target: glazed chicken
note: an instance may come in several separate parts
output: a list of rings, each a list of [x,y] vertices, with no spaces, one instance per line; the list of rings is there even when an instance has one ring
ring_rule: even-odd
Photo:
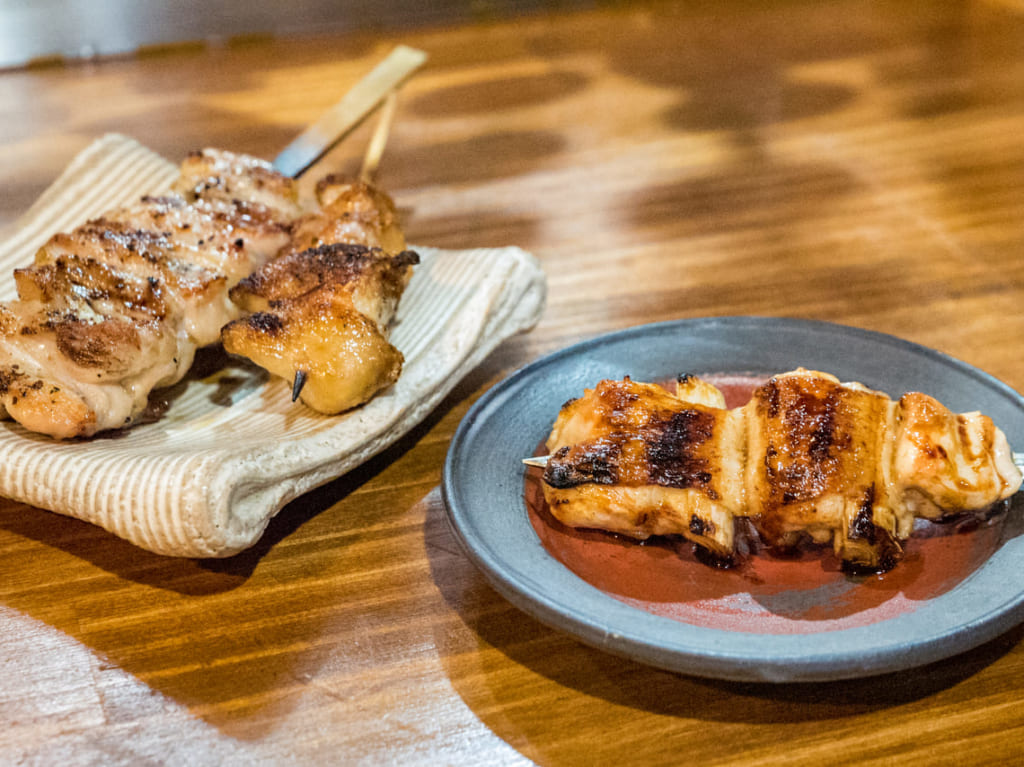
[[[293,239],[289,249],[294,252],[318,247],[322,245],[342,243],[357,244],[380,249],[390,253],[398,253],[404,250],[406,245],[395,204],[386,193],[367,183],[332,174],[320,180],[315,187],[319,208],[301,217],[295,224]]]
[[[221,333],[225,350],[247,357],[272,373],[293,382],[293,396],[321,413],[334,414],[356,407],[396,381],[402,369],[403,355],[388,341],[388,328],[413,266],[420,261],[416,253],[407,250],[394,255],[361,245],[333,244],[282,256],[236,286],[230,294],[240,305],[255,312],[226,326]]]
[[[293,382],[293,396],[320,413],[333,414],[358,406],[398,380],[404,357],[389,341],[389,328],[402,294],[420,257],[415,252],[403,250],[405,243],[391,198],[364,183],[329,177],[317,185],[320,210],[298,219],[292,244],[281,255],[235,286],[229,294],[234,302],[251,314],[226,326],[221,334],[225,350],[248,358],[272,373]]]
[[[179,177],[168,195],[144,198],[51,238],[38,250],[33,264],[14,272],[19,299],[0,304],[0,417],[13,418],[28,429],[58,438],[84,437],[133,424],[144,414],[151,391],[177,383],[187,372],[198,348],[220,341],[223,328],[229,351],[248,356],[272,370],[308,383],[302,399],[322,412],[338,412],[361,403],[397,378],[403,357],[387,340],[388,327],[418,256],[406,251],[391,198],[368,185],[329,176],[317,185],[318,208],[303,210],[295,182],[259,159],[209,148],[189,155],[181,164]],[[279,256],[272,270],[253,273]],[[248,312],[255,312],[245,322],[230,324]]]
[[[657,385],[630,381],[604,381],[561,408],[546,446],[550,453],[543,475],[544,494],[552,514],[568,526],[604,529],[642,540],[653,535],[681,535],[725,560],[736,552],[736,520],[747,518],[765,544],[786,550],[808,538],[817,543],[831,543],[837,556],[852,570],[885,571],[897,563],[917,517],[936,521],[967,513],[982,513],[1019,490],[1022,478],[1003,433],[981,413],[954,414],[934,399],[921,393],[904,394],[898,401],[856,383],[844,384],[831,375],[802,369],[776,376],[755,390],[746,406],[726,410],[724,398],[713,386],[692,376],[680,378],[674,394]]]
[[[58,438],[85,436],[131,424],[144,412],[151,390],[180,381],[192,362],[197,347],[216,341],[221,326],[240,314],[226,294],[233,284],[270,258],[289,242],[291,218],[296,211],[294,183],[257,159],[208,150],[186,159],[178,185],[188,196],[149,197],[95,219],[70,232],[54,235],[38,252],[33,265],[15,271],[18,299],[0,305],[0,416],[10,416],[29,429]],[[261,179],[258,200],[228,199],[225,188],[241,190],[251,187],[253,175]]]

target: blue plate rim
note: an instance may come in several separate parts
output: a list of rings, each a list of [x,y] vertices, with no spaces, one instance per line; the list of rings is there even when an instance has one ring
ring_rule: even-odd
[[[496,435],[489,421],[524,398],[524,390],[549,371],[607,346],[665,335],[705,339],[717,333],[797,333],[850,340],[959,372],[992,394],[1008,400],[1024,425],[1024,397],[986,372],[936,350],[890,335],[837,323],[791,318],[743,316],[683,319],[643,325],[599,335],[545,355],[502,380],[478,399],[463,418],[450,444],[443,471],[442,492],[447,521],[466,553],[498,592],[521,610],[593,647],[663,669],[712,678],[771,682],[824,681],[898,671],[943,659],[988,641],[1024,620],[1024,582],[1002,600],[989,597],[994,580],[1009,571],[1024,572],[1024,535],[1007,540],[983,566],[951,591],[925,603],[910,613],[862,627],[795,635],[758,634],[692,626],[647,613],[608,596],[568,570],[546,552],[527,521],[522,498],[523,473],[517,464],[547,433],[541,430],[530,445],[508,439],[506,429]],[[490,490],[494,501],[487,509],[471,508],[459,476],[472,467],[482,439],[496,441],[509,467]],[[495,540],[496,531],[487,529],[481,534],[475,515],[514,514],[523,518],[511,526],[512,540]],[[557,409],[544,413],[548,429]]]

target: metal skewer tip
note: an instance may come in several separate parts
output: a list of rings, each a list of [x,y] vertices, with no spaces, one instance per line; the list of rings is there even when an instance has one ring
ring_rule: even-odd
[[[550,456],[538,456],[522,459],[522,463],[528,466],[540,468],[546,468]]]
[[[297,370],[293,379],[292,396],[292,402],[295,402],[299,397],[308,377],[307,371],[301,370]]]

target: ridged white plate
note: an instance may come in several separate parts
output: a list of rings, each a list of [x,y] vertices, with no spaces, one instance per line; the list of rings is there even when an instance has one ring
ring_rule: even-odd
[[[343,474],[388,446],[423,419],[463,377],[503,340],[534,325],[543,309],[546,281],[534,257],[517,248],[450,251],[414,246],[422,260],[403,298],[391,339],[406,357],[400,381],[362,407],[343,416],[327,417],[291,402],[288,384],[244,363],[232,364],[202,378],[194,374],[162,395],[169,407],[158,419],[123,432],[81,441],[60,442],[30,433],[11,421],[0,422],[0,495],[93,523],[143,548],[162,554],[186,557],[222,557],[244,550],[258,540],[271,517],[293,498]],[[30,263],[35,250],[55,231],[66,230],[115,206],[167,188],[178,172],[176,166],[125,136],[108,135],[85,149],[30,209],[0,247],[0,274]],[[0,279],[0,300],[14,298],[13,280]]]

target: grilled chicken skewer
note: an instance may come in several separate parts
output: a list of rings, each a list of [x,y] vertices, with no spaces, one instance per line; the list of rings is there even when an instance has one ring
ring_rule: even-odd
[[[545,469],[551,458],[551,455],[541,455],[537,456],[533,456],[521,459],[521,463],[529,467]],[[1012,452],[1012,458],[1013,464],[1024,473],[1024,452]]]
[[[928,395],[910,392],[896,401],[858,384],[844,384],[824,373],[800,370],[774,377],[756,390],[747,406],[729,410],[715,387],[692,377],[681,379],[674,395],[658,386],[630,381],[604,381],[561,409],[548,441],[543,490],[553,516],[569,526],[604,529],[641,539],[654,535],[679,534],[723,558],[735,552],[735,520],[747,517],[768,546],[791,549],[804,539],[831,544],[844,564],[854,569],[885,571],[897,563],[917,517],[935,521],[966,513],[982,513],[1019,490],[1021,477],[1003,433],[980,413],[954,414]]]
[[[347,224],[320,210],[310,214],[300,208],[295,180],[259,159],[206,149],[186,157],[172,193],[109,213],[67,234],[56,234],[38,253],[34,264],[15,273],[19,298],[0,305],[0,418],[13,418],[29,429],[58,438],[85,436],[134,423],[144,410],[151,389],[176,383],[187,371],[197,347],[219,340],[221,327],[242,313],[228,298],[229,289],[283,249],[296,229],[292,253],[318,244],[308,240],[327,237],[326,242],[349,242],[352,229],[370,229],[371,222],[358,216]],[[386,99],[393,108],[395,90],[427,58],[422,52],[401,45],[274,161],[296,177]],[[404,242],[394,218],[378,221],[373,244],[401,250]],[[324,207],[345,208],[336,201],[349,186],[332,179],[323,184],[319,194]],[[383,124],[366,163],[376,165],[387,130]],[[376,191],[363,189],[378,209]],[[296,376],[296,391],[309,376]]]
[[[19,300],[0,304],[0,416],[12,417],[28,429],[59,438],[79,437],[132,424],[144,413],[151,390],[178,382],[189,368],[197,348],[219,341],[223,327],[231,327],[224,337],[230,351],[250,358],[285,376],[296,374],[296,395],[309,383],[305,402],[323,412],[338,412],[362,403],[398,378],[403,356],[387,341],[387,329],[418,256],[407,251],[391,198],[366,184],[329,177],[318,185],[319,210],[305,212],[298,206],[295,182],[255,158],[214,150],[191,153],[170,195],[145,198],[50,239],[38,252],[33,265],[15,272]],[[242,325],[229,325],[245,312],[256,312]],[[372,246],[329,246],[319,244],[348,242]],[[252,274],[273,260],[273,269]],[[392,256],[380,247],[400,250]]]

